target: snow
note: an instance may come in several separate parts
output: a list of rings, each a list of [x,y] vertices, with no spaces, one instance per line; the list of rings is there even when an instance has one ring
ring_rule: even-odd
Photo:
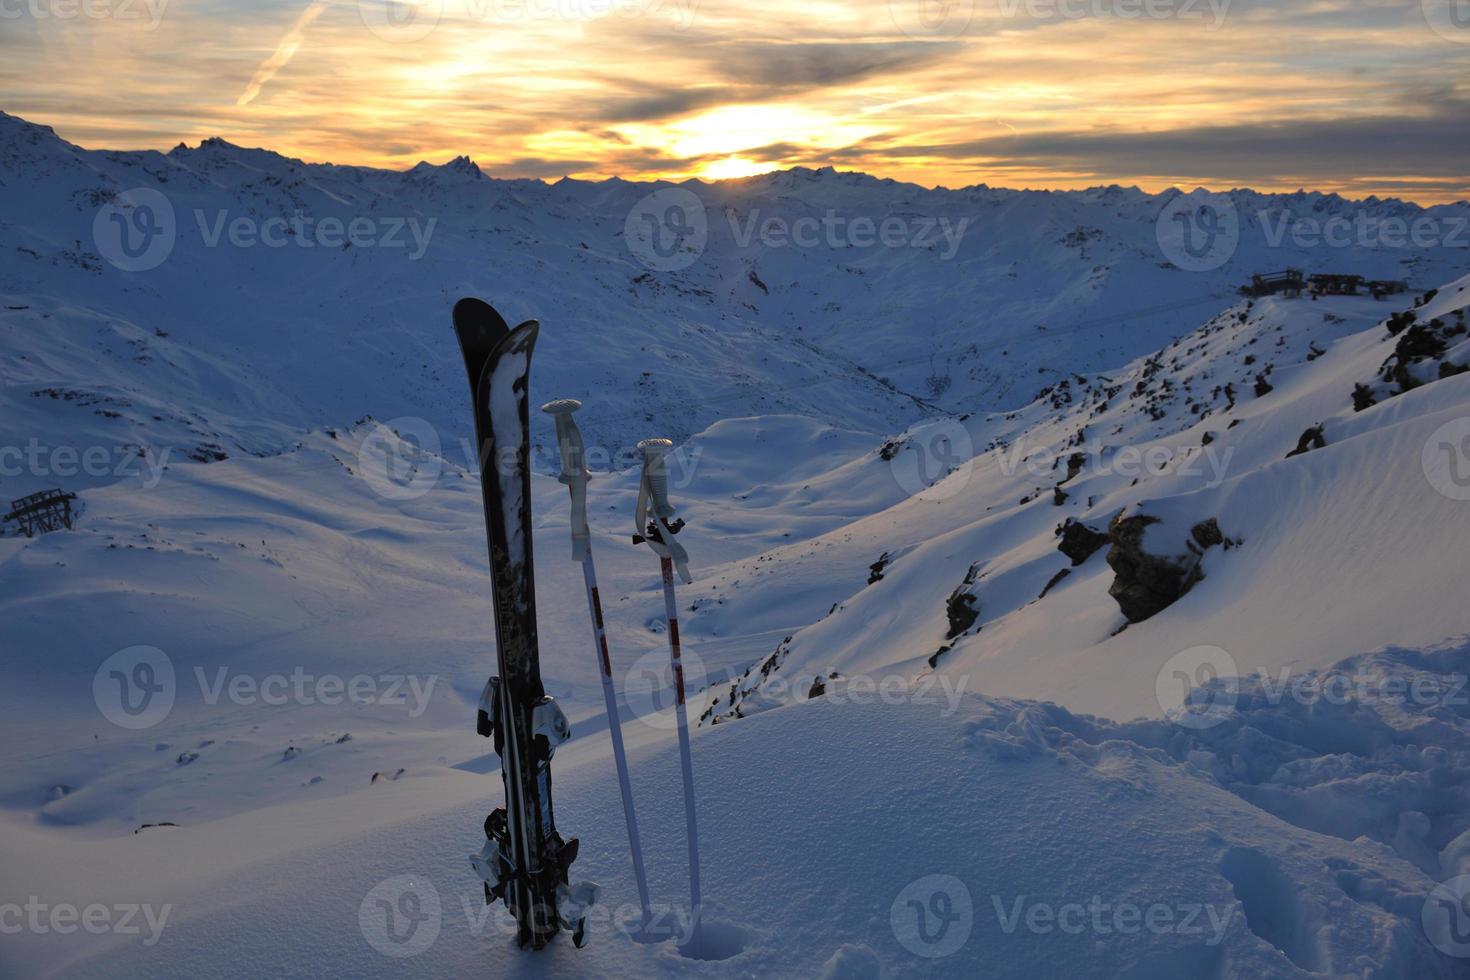
[[[1314,831],[1263,810],[1197,765],[1202,753],[1152,745],[1180,735],[1165,723],[1128,727],[1074,716],[1054,706],[972,696],[954,714],[918,700],[840,704],[823,698],[697,734],[696,745],[711,933],[728,943],[727,957],[698,965],[701,975],[917,976],[1174,975],[1201,971],[1220,976],[1459,976],[1459,964],[1436,954],[1415,919],[1434,878],[1380,843]],[[344,976],[572,971],[585,976],[677,976],[696,969],[671,943],[637,944],[603,920],[584,951],[559,943],[534,959],[516,951],[497,918],[485,924],[462,858],[464,832],[483,808],[481,779],[447,769],[377,790],[371,807],[315,800],[282,804],[216,823],[65,846],[34,829],[15,829],[25,846],[7,874],[17,889],[51,901],[124,895],[174,907],[157,946],[111,937],[25,936],[12,962],[58,975],[153,976],[161,954],[172,974],[205,978],[250,972],[289,977],[319,974],[323,960]],[[621,827],[616,781],[601,750],[582,740],[557,755],[558,820],[585,833],[578,870],[603,882],[609,916],[636,917],[636,898],[621,834],[587,829]],[[1465,710],[1392,713],[1371,707],[1344,710],[1356,724],[1378,723],[1384,735],[1362,740],[1334,716],[1318,720],[1306,711],[1275,752],[1316,768],[1409,768],[1401,754],[1415,726],[1434,725],[1464,766]],[[682,894],[684,872],[676,748],[669,740],[634,751],[632,761],[656,904]],[[438,936],[408,963],[379,954],[359,924],[360,908],[380,882],[431,884],[439,897]],[[942,959],[928,958],[918,932],[891,924],[947,887],[968,940]],[[1271,712],[1252,710],[1233,733],[1208,743],[1219,752],[1271,723]],[[1463,814],[1463,804],[1426,777],[1417,805]],[[1329,796],[1298,805],[1318,817],[1343,808]],[[1470,652],[1461,648],[1450,661],[1463,670]]]
[[[29,540],[0,535],[0,617],[10,687],[0,779],[0,927],[16,905],[145,907],[162,931],[57,934],[29,926],[4,938],[0,976],[464,975],[929,977],[1464,977],[1444,894],[1470,871],[1469,610],[1457,597],[1468,539],[1458,446],[1470,433],[1470,339],[1454,332],[1470,303],[1464,251],[1261,246],[1259,211],[1453,217],[1466,209],[1233,191],[1248,233],[1221,269],[1187,274],[1161,259],[1153,218],[1170,197],[1117,188],[1083,192],[931,191],[855,175],[800,170],[690,188],[707,203],[711,244],[688,269],[651,272],[620,241],[625,216],[653,185],[488,180],[467,160],[398,173],[305,164],[215,141],[165,155],[85,151],[1,114],[0,446],[37,454],[0,483],[10,498],[57,484],[79,492],[76,529]],[[687,916],[683,809],[658,561],[631,541],[640,437],[671,434],[670,486],[696,579],[679,594],[709,923],[699,960],[671,941],[638,944],[601,918],[587,948],[515,952],[497,906],[487,920],[467,858],[502,791],[497,759],[471,722],[494,657],[477,461],[448,307],[467,293],[544,324],[531,379],[537,398],[577,395],[592,475],[586,500],[653,898]],[[574,875],[602,883],[607,916],[637,908],[601,691],[551,421],[534,412],[532,497],[543,680],[574,726],[554,764],[558,829],[583,841]],[[1147,515],[1146,551],[1194,557],[1192,529],[1213,518],[1226,540],[1197,555],[1203,579],[1156,616],[1126,624],[1104,548],[1073,568],[1055,533],[1068,517],[1103,531],[1117,514]],[[410,218],[433,231],[421,261],[389,248],[242,248],[205,242],[194,211],[206,215]],[[828,213],[972,219],[957,248],[778,247],[735,240],[754,214],[820,218]],[[93,250],[92,218],[118,190],[166,192],[179,221],[173,253],[155,270],[124,272]],[[1412,280],[1409,296],[1240,299],[1232,290],[1250,273],[1294,264]],[[1385,376],[1405,313],[1446,333],[1445,352],[1409,366],[1417,387],[1395,396]],[[141,662],[171,683],[169,710],[147,728],[125,728],[113,668],[127,681]],[[401,944],[384,931],[386,909],[431,916]],[[67,465],[60,450],[100,449],[100,463]],[[1316,428],[1326,445],[1288,456]],[[1355,412],[1357,384],[1379,400]]]

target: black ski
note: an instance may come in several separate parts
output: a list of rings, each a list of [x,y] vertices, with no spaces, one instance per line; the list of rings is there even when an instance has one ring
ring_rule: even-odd
[[[479,733],[492,738],[501,763],[507,806],[490,814],[485,823],[487,845],[472,862],[484,881],[487,902],[502,898],[518,923],[518,943],[541,949],[563,926],[557,901],[567,899],[567,871],[577,852],[577,840],[563,843],[554,826],[549,763],[556,746],[570,734],[557,702],[547,696],[540,677],[533,575],[528,396],[530,362],[538,331],[537,321],[528,321],[511,330],[496,311],[481,300],[466,298],[455,305],[453,317],[472,392],[492,580],[499,673],[484,689],[478,722]],[[571,923],[580,946],[583,918]]]

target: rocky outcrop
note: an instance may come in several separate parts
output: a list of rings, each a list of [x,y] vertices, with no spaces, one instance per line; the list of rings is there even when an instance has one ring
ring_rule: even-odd
[[[1390,335],[1397,338],[1393,352],[1382,364],[1377,377],[1368,382],[1356,384],[1352,396],[1355,411],[1360,411],[1426,384],[1466,372],[1470,367],[1464,356],[1464,345],[1470,332],[1464,309],[1420,323],[1417,308],[1393,315],[1384,323]]]
[[[1287,454],[1287,459],[1304,454],[1314,449],[1325,448],[1327,444],[1325,437],[1324,427],[1320,424],[1304,431],[1300,437],[1296,448]]]
[[[970,631],[978,620],[980,613],[979,598],[973,594],[973,588],[978,579],[981,564],[975,563],[970,566],[965,577],[949,596],[946,603],[946,611],[948,626],[945,639],[950,642]]]
[[[1229,544],[1214,518],[1195,524],[1184,543],[1184,553],[1171,555],[1152,554],[1144,550],[1143,541],[1147,528],[1160,522],[1159,517],[1121,514],[1110,523],[1108,539],[1111,545],[1105,559],[1116,574],[1109,591],[1127,620],[1132,624],[1146,620],[1174,603],[1204,577],[1199,563],[1208,547]]]
[[[1059,538],[1058,550],[1072,560],[1073,567],[1080,566],[1097,551],[1107,544],[1109,539],[1108,534],[1094,529],[1075,519],[1069,518],[1057,529],[1056,534]]]

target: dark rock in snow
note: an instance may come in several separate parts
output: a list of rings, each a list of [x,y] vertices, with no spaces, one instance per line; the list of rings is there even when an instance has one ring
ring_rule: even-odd
[[[1210,547],[1218,545],[1224,545],[1228,548],[1229,544],[1221,531],[1215,518],[1211,518],[1195,525],[1191,530],[1191,537],[1201,551]]]
[[[1160,522],[1158,518],[1145,515],[1124,516],[1120,514],[1110,525],[1108,538],[1112,545],[1105,558],[1116,574],[1109,591],[1130,623],[1144,621],[1171,605],[1190,590],[1203,576],[1199,562],[1205,550],[1217,544],[1227,544],[1214,518],[1195,524],[1186,543],[1187,552],[1181,555],[1165,556],[1150,554],[1143,549],[1143,538],[1147,527]]]
[[[1357,383],[1354,388],[1352,395],[1353,407],[1355,412],[1363,411],[1377,403],[1377,399],[1374,394],[1372,388],[1365,384]]]
[[[1424,324],[1413,323],[1414,315],[1411,310],[1402,315],[1408,319],[1396,324],[1394,317],[1389,320],[1389,332],[1398,337],[1394,351],[1384,362],[1379,373],[1380,380],[1396,387],[1381,393],[1384,398],[1391,398],[1429,383],[1463,373],[1468,366],[1454,364],[1445,358],[1452,347],[1463,343],[1458,338],[1465,336],[1470,330],[1462,310],[1456,312],[1452,323],[1437,317]],[[1378,394],[1370,385],[1358,384],[1354,391],[1354,408],[1368,407],[1364,402]]]
[[[970,630],[981,615],[978,600],[970,591],[977,577],[979,568],[978,564],[971,566],[964,580],[951,594],[947,601],[948,632],[945,639],[952,641]]]
[[[1058,550],[1072,560],[1073,567],[1081,565],[1108,542],[1108,535],[1092,528],[1070,517],[1056,532],[1060,539]]]
[[[1288,459],[1308,452],[1314,449],[1325,448],[1327,444],[1325,438],[1324,427],[1320,424],[1304,431],[1300,437],[1296,448],[1287,454]]]
[[[1055,586],[1069,575],[1072,570],[1069,568],[1063,568],[1052,577],[1046,584],[1041,592],[1038,596],[1038,600],[1044,598]]]

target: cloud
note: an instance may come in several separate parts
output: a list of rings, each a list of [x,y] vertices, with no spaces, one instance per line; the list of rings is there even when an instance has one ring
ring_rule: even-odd
[[[704,50],[711,73],[724,78],[776,90],[800,89],[843,85],[880,75],[889,77],[956,56],[965,50],[965,44],[951,42],[910,42],[738,43],[722,43]]]
[[[604,123],[621,122],[648,122],[685,115],[694,111],[743,99],[740,90],[727,86],[720,86],[675,90],[653,85],[642,87],[636,92],[614,96],[577,109],[570,113],[575,117]]]
[[[280,70],[288,64],[305,39],[306,30],[321,14],[329,4],[329,0],[315,0],[301,13],[271,55],[262,62],[237,100],[237,106],[246,107],[258,96],[264,86],[272,80]]]
[[[1333,181],[1414,176],[1465,194],[1470,188],[1465,161],[1470,158],[1470,102],[1443,101],[1413,115],[1406,109],[1400,114],[1292,120],[1220,126],[1197,126],[1150,132],[1059,131],[994,137],[936,145],[912,145],[895,149],[901,155],[1003,164],[1030,170],[1051,169],[1081,170],[1105,178],[1184,178],[1237,185],[1270,184],[1298,181],[1309,183],[1329,175]]]
[[[726,104],[754,103],[857,82],[871,77],[898,75],[958,54],[962,44],[910,42],[728,43],[714,39],[680,38],[671,54],[686,64],[686,77],[712,80],[679,88],[661,82],[634,82],[609,79],[606,86],[618,94],[589,101],[578,100],[570,106],[576,116],[603,123],[655,122]]]

